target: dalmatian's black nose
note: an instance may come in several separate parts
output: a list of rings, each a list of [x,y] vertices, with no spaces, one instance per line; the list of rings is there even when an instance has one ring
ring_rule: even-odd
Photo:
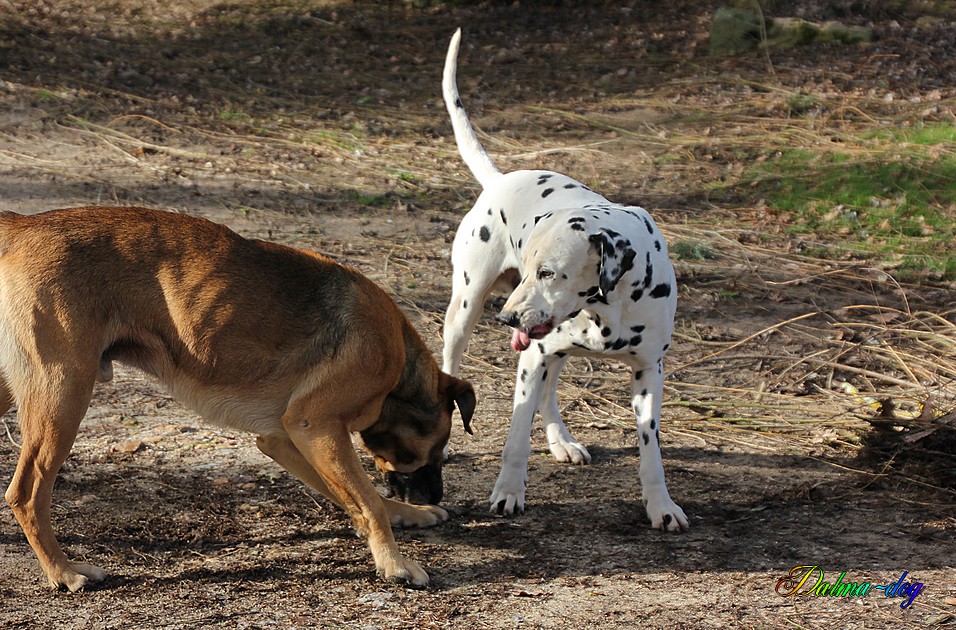
[[[519,326],[519,322],[518,315],[514,312],[505,312],[503,311],[496,315],[496,319],[500,322],[504,324],[513,328],[517,328]]]

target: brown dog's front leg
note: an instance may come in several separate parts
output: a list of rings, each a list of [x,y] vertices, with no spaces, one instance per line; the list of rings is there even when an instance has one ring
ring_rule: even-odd
[[[287,436],[257,436],[257,446],[261,452],[272,459],[295,477],[333,502],[342,507],[321,476],[309,463]],[[409,504],[381,496],[392,527],[431,527],[448,520],[448,513],[438,506]]]
[[[390,520],[382,499],[370,482],[352,445],[349,432],[344,423],[329,419],[310,420],[294,414],[283,417],[283,423],[295,447],[320,476],[332,499],[346,510],[359,534],[366,538],[376,564],[377,572],[387,579],[407,582],[416,586],[427,586],[429,582],[426,572],[416,563],[403,557],[399,551],[390,526]]]

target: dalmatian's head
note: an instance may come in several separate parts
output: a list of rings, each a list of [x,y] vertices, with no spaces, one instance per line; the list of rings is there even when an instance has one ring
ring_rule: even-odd
[[[560,324],[582,309],[599,302],[607,303],[608,297],[624,274],[631,269],[636,254],[629,241],[613,230],[590,226],[588,220],[582,216],[556,214],[540,220],[523,252],[523,277],[496,318],[514,329],[511,344],[516,351],[526,350],[533,340],[542,338]]]

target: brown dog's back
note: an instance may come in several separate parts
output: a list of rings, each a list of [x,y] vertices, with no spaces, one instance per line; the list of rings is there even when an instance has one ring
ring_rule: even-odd
[[[214,408],[228,404],[236,414],[272,415],[288,402],[287,384],[341,349],[353,328],[381,312],[391,300],[375,300],[373,307],[359,302],[382,291],[362,275],[321,256],[242,237],[223,226],[191,216],[138,208],[86,207],[28,216],[0,212],[0,328],[3,332],[2,366],[15,395],[29,365],[48,364],[51,357],[70,357],[99,371],[99,380],[109,379],[113,359],[137,367],[165,382],[175,396],[217,424],[234,424],[243,418],[220,418],[227,411]],[[36,329],[63,333],[38,339],[33,333]],[[387,345],[384,340],[353,340],[372,347]],[[255,388],[255,401],[244,399],[244,389]],[[282,324],[276,327],[269,317],[282,312]],[[287,385],[270,392],[271,383]],[[202,382],[203,392],[192,392]]]

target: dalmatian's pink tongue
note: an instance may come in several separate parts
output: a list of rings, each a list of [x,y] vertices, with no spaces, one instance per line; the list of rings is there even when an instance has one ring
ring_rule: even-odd
[[[527,329],[520,329],[514,328],[511,343],[512,348],[516,351],[519,352],[526,350],[531,344],[531,340]]]

